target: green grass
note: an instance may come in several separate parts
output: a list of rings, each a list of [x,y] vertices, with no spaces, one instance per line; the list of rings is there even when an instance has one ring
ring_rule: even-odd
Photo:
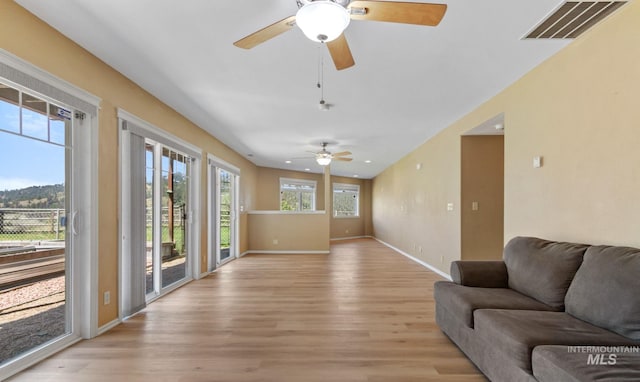
[[[65,240],[65,232],[60,232],[57,239],[55,233],[37,233],[10,233],[0,234],[0,241],[42,241]]]
[[[223,226],[220,233],[221,239],[221,246],[222,248],[226,248],[230,247],[230,227],[227,227]]]

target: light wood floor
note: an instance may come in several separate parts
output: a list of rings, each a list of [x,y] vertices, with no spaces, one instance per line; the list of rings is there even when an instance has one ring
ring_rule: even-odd
[[[213,381],[368,381],[372,382],[433,381],[486,381],[482,375],[436,326],[434,316],[433,282],[442,278],[373,240],[361,239],[334,243],[330,255],[250,255],[234,261],[203,280],[193,282],[148,306],[144,311],[98,338],[82,342],[14,377],[11,381],[76,381],[107,382],[119,381],[190,382]]]

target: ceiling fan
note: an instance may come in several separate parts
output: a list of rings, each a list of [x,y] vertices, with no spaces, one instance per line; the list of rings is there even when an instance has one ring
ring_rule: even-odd
[[[314,152],[316,161],[320,165],[325,166],[330,164],[332,160],[341,161],[348,161],[346,162],[352,161],[352,158],[346,156],[352,155],[352,152],[346,151],[340,152],[333,154],[326,149],[328,143],[323,141],[322,146],[322,151]]]
[[[349,68],[355,64],[352,54],[343,32],[349,24],[350,20],[379,21],[429,26],[437,26],[447,10],[447,5],[443,4],[385,1],[337,0],[296,0],[299,9],[296,15],[290,16],[274,23],[235,42],[235,46],[246,49],[250,49],[287,31],[297,25],[309,39],[326,44],[337,70]]]

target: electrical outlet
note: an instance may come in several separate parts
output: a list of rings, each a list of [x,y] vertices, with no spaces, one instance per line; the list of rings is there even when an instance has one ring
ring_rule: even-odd
[[[346,229],[345,232],[346,233],[348,234],[349,233],[349,229]]]
[[[453,211],[454,209],[454,204],[452,203],[447,203],[447,211]]]
[[[278,245],[278,239],[273,239],[273,243],[274,245]]]
[[[103,301],[104,305],[106,305],[110,304],[110,291],[105,291],[103,297]]]

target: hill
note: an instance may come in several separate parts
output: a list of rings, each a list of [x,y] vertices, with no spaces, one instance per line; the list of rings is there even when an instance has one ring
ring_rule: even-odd
[[[64,208],[65,200],[65,188],[64,184],[55,184],[57,185],[34,186],[21,189],[13,190],[0,191],[0,208]]]

